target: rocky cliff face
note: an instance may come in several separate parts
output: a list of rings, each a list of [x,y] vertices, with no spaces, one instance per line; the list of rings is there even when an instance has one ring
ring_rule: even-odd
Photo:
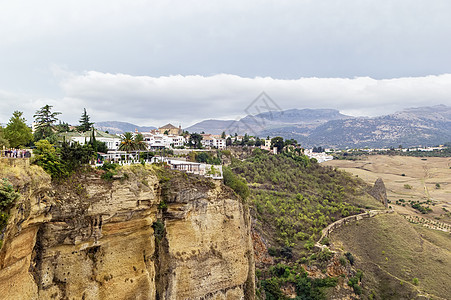
[[[253,299],[255,294],[254,279],[254,267],[249,213],[232,191],[220,183],[198,177],[193,177],[180,173],[174,173],[167,177],[158,177],[154,169],[136,166],[123,170],[122,179],[109,182],[100,179],[99,175],[87,173],[60,184],[51,183],[50,178],[38,168],[21,166],[15,168],[0,164],[0,175],[9,176],[22,193],[21,199],[11,213],[10,221],[4,233],[4,243],[0,253],[0,287],[3,299],[241,299]]]

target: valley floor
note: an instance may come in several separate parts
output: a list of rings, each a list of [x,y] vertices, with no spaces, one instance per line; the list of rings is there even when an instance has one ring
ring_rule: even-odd
[[[451,158],[439,157],[431,157],[427,158],[381,155],[370,155],[360,160],[353,161],[349,160],[336,160],[325,162],[324,165],[332,166],[349,172],[359,177],[370,184],[374,184],[377,178],[382,178],[387,189],[387,195],[391,205],[395,211],[408,217],[414,216],[420,218],[420,222],[425,219],[441,223],[442,227],[448,228],[451,223],[451,214],[446,212],[451,212]],[[395,202],[400,199],[423,202],[430,200],[428,206],[433,210],[426,214],[422,214],[407,204],[403,206],[405,202],[398,205]]]

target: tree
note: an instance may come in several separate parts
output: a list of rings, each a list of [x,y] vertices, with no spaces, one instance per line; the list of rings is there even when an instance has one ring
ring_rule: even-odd
[[[140,133],[138,133],[135,137],[134,139],[135,145],[136,150],[147,150],[147,145],[144,141],[144,138],[142,134]]]
[[[10,147],[15,148],[22,147],[30,143],[33,139],[32,133],[30,128],[25,124],[26,120],[22,116],[23,113],[19,111],[15,111],[12,116],[4,131],[4,136],[9,142]]]
[[[68,123],[62,122],[61,124],[61,120],[58,125],[55,126],[56,131],[59,133],[70,132],[71,130]]]
[[[4,131],[3,127],[0,126],[0,149],[4,148],[2,147],[8,148],[9,146],[9,142],[4,136]]]
[[[127,152],[136,150],[135,146],[135,142],[133,136],[134,135],[130,132],[125,132],[122,137],[121,139],[121,143],[119,147],[119,150],[122,151],[127,151]]]
[[[202,148],[201,140],[203,139],[202,135],[201,135],[197,133],[194,133],[190,135],[189,141],[189,145],[195,148],[199,148],[198,149]]]
[[[224,139],[226,138],[226,134],[224,130],[221,135],[221,138]]]
[[[262,142],[258,136],[255,141],[255,145],[256,147],[260,147],[262,144]]]
[[[35,118],[36,126],[36,130],[34,134],[35,140],[47,139],[53,135],[53,124],[58,120],[56,116],[62,113],[58,112],[52,112],[51,110],[53,106],[45,105],[39,109],[33,117]]]
[[[79,121],[80,125],[77,128],[77,130],[81,132],[85,132],[90,131],[94,123],[92,122],[90,122],[90,118],[86,111],[85,107],[84,110],[84,111]]]
[[[277,148],[278,153],[281,152],[284,147],[284,141],[282,137],[275,137],[271,139],[271,146],[272,148],[275,147]]]

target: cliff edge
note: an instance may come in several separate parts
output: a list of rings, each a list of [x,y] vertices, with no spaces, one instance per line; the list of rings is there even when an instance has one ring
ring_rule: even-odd
[[[250,229],[250,216],[248,210],[232,190],[217,181],[164,170],[149,166],[133,166],[120,170],[116,180],[106,181],[94,172],[81,173],[64,182],[56,183],[39,167],[22,164],[0,161],[0,175],[9,179],[22,196],[12,210],[8,225],[3,231],[3,245],[0,251],[0,288],[4,299],[251,299],[255,297],[253,252]]]

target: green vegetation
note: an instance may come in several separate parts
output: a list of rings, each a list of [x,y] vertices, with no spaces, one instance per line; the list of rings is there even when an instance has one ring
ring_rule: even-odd
[[[189,156],[192,161],[196,161],[197,162],[211,164],[215,165],[219,165],[221,164],[221,160],[220,155],[221,155],[221,151],[217,151],[216,153],[212,152],[193,152],[195,151],[191,152]]]
[[[360,285],[359,284],[361,281],[363,276],[363,272],[360,270],[358,270],[356,274],[348,280],[348,285],[353,288],[355,294],[359,295],[362,293],[362,289]]]
[[[66,178],[91,160],[95,154],[91,144],[89,144],[82,146],[76,143],[70,145],[64,142],[60,148],[56,148],[47,140],[41,140],[35,143],[36,147],[34,151],[35,156],[32,162],[40,166],[48,173],[52,176],[52,179],[61,179]]]
[[[101,178],[105,180],[112,180],[113,176],[117,174],[116,169],[117,169],[119,165],[114,163],[106,162],[102,165],[103,166],[97,167],[100,169],[104,171],[105,171],[105,173],[101,175]]]
[[[119,149],[121,151],[128,151],[126,152],[135,151],[146,150],[147,146],[142,135],[143,134],[138,134],[134,135],[130,132],[126,132],[122,135],[121,142]]]
[[[45,105],[38,110],[33,117],[35,118],[36,126],[36,130],[34,136],[35,142],[44,139],[48,139],[52,142],[56,141],[55,140],[54,129],[54,123],[58,120],[57,116],[62,113],[58,112],[52,112],[51,110],[53,106]]]
[[[0,126],[0,149],[3,149],[3,147],[8,148],[9,148],[9,141],[5,138],[4,134],[4,130],[3,127]]]
[[[435,296],[451,295],[451,287],[449,283],[449,270],[451,270],[451,240],[448,233],[430,229],[409,223],[404,217],[396,214],[383,214],[360,222],[358,226],[354,223],[339,228],[330,235],[332,243],[343,245],[345,251],[352,252],[353,256],[358,257],[354,263],[365,274],[362,278],[362,294],[366,295],[365,291],[371,291],[379,296],[375,299],[415,299],[418,292],[413,283],[413,277],[419,278],[422,294],[428,293],[431,299],[438,298]],[[402,287],[399,282],[403,282]]]
[[[249,195],[249,190],[244,180],[243,180],[238,176],[232,172],[232,170],[228,167],[223,167],[223,178],[224,184],[228,186],[234,190],[243,200],[246,200]]]
[[[326,299],[326,292],[327,288],[334,287],[337,285],[338,279],[334,277],[328,277],[321,279],[313,279],[309,277],[304,269],[300,265],[290,266],[282,264],[278,264],[265,271],[260,271],[260,278],[265,278],[258,282],[260,289],[265,292],[266,299],[272,299],[276,300],[283,299],[289,299],[281,292],[281,287],[291,284],[295,286],[296,295],[299,296],[295,299],[304,299],[309,300]]]
[[[30,128],[26,124],[26,120],[22,116],[23,112],[15,111],[9,121],[9,122],[4,130],[4,136],[8,141],[10,147],[15,148],[20,148],[25,146],[29,144],[33,139],[32,133]]]
[[[86,108],[84,108],[84,111],[79,121],[80,125],[76,129],[80,132],[86,132],[91,130],[94,123],[92,122],[90,122],[90,118],[86,111]]]
[[[313,252],[315,244],[320,236],[321,230],[331,223],[341,218],[361,212],[368,205],[364,182],[348,173],[342,172],[330,167],[323,167],[288,146],[284,146],[282,154],[272,155],[257,149],[245,160],[232,159],[230,167],[223,167],[224,181],[233,174],[249,186],[248,203],[256,223],[256,228],[264,233],[270,245],[268,253],[278,265],[259,270],[259,293],[264,293],[267,299],[286,299],[281,289],[290,285],[295,287],[298,299],[325,299],[327,288],[335,286],[338,278],[313,279],[307,276],[300,263],[316,267],[326,273],[327,266],[334,255],[327,248],[317,253]],[[344,266],[351,267],[354,263],[354,257],[348,252],[339,262]],[[355,290],[359,291],[360,285],[356,284]],[[324,238],[323,243],[328,244],[328,240]]]
[[[0,233],[6,225],[8,221],[9,217],[9,211],[14,204],[20,196],[20,194],[14,190],[13,186],[9,182],[7,179],[2,179],[0,182]],[[0,247],[1,249],[1,244]]]
[[[231,167],[234,173],[245,179],[248,183],[250,188],[250,196],[252,212],[265,228],[270,228],[274,233],[275,242],[281,247],[286,246],[291,248],[310,249],[318,237],[322,229],[337,219],[361,212],[361,208],[353,205],[351,201],[358,203],[359,196],[363,193],[362,187],[363,183],[347,173],[337,171],[332,168],[322,167],[315,163],[311,163],[307,157],[290,153],[275,155],[264,154],[260,151],[255,151],[251,157],[243,161],[233,159]],[[224,167],[224,180],[230,176],[229,169]]]
[[[203,138],[202,135],[201,135],[197,133],[192,133],[189,138],[189,143],[188,141],[189,146],[194,148],[201,149],[202,147],[202,146],[201,142]]]

